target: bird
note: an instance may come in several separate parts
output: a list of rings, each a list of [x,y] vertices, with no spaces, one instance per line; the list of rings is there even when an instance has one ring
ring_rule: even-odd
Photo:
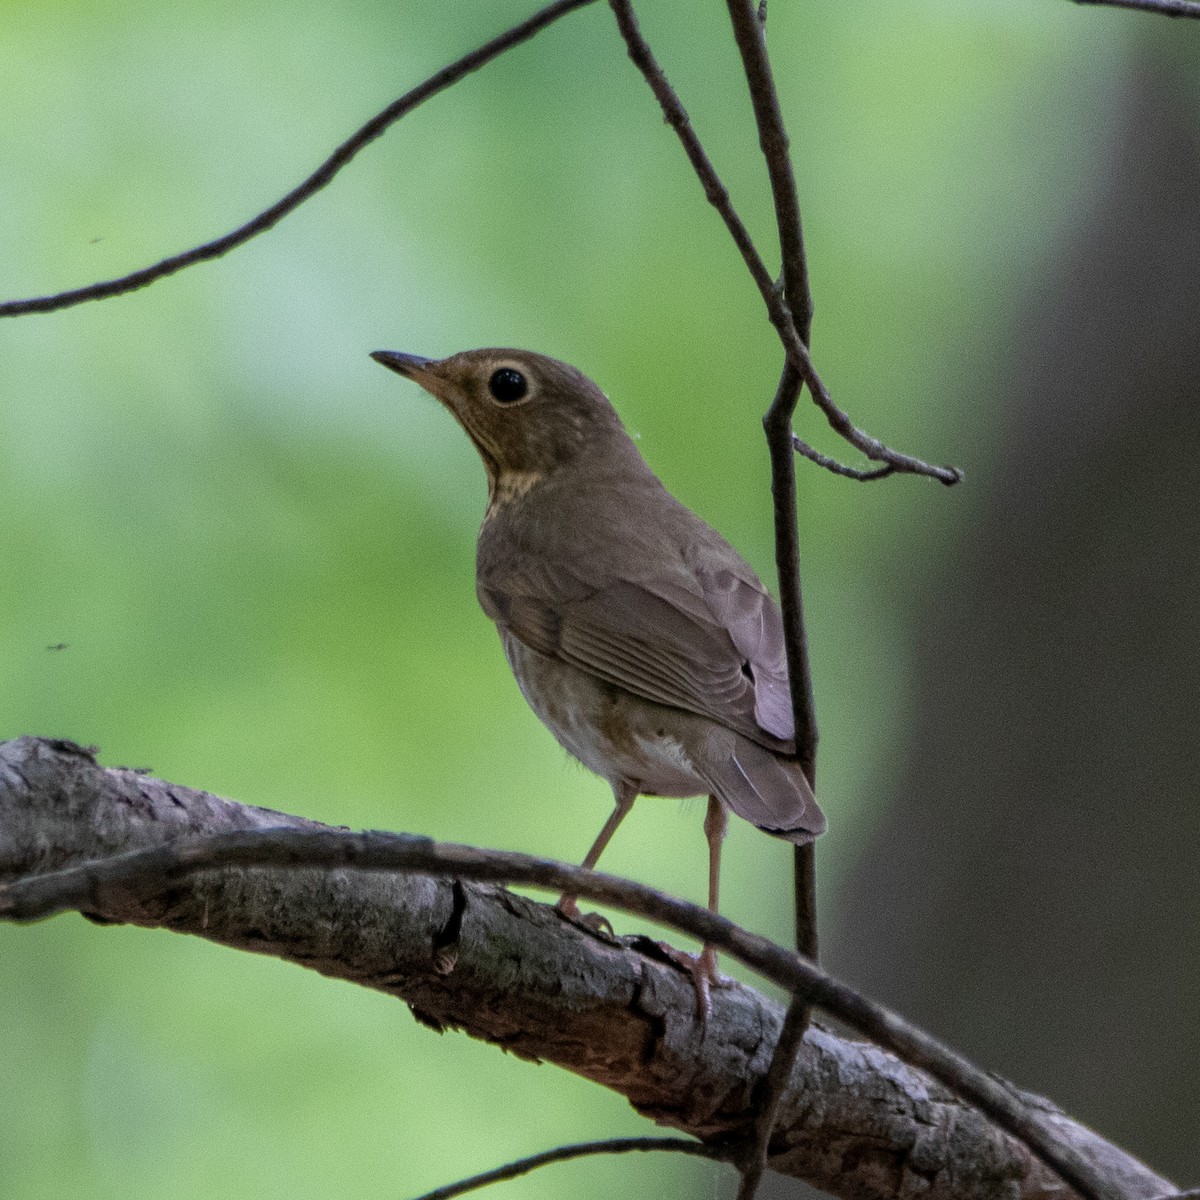
[[[509,665],[528,704],[566,750],[612,787],[614,808],[581,864],[592,869],[638,796],[708,797],[704,828],[709,850],[708,905],[718,911],[721,848],[730,811],[767,833],[794,844],[806,844],[825,831],[825,820],[795,753],[794,728],[781,613],[753,569],[723,536],[671,495],[644,459],[607,397],[591,379],[567,363],[519,349],[483,348],[434,359],[393,351],[375,351],[370,357],[427,390],[449,410],[477,449],[487,473],[488,498],[476,548],[476,589],[480,607],[496,625]],[[691,963],[701,1017],[708,1011],[708,986],[717,982],[715,951],[706,945]],[[576,898],[568,892],[556,905],[564,917],[581,919]]]

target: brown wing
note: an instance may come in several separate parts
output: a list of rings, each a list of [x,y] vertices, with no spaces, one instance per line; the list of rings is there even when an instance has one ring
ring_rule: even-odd
[[[755,720],[760,729],[784,741],[795,737],[782,618],[777,607],[748,566],[735,558],[739,571],[727,565],[697,564],[691,569],[700,587],[706,613],[723,628],[731,641],[739,660],[739,670],[748,669],[752,679]],[[676,603],[686,607],[686,603],[676,594]],[[705,613],[696,616],[703,621]],[[729,548],[728,555],[736,554]]]
[[[745,566],[745,577],[722,564],[714,567],[679,563],[679,570],[640,580],[584,581],[562,569],[549,568],[544,560],[523,556],[519,569],[479,580],[479,600],[492,620],[533,649],[558,658],[649,700],[704,715],[766,746],[777,749],[793,735],[781,622],[777,609]]]

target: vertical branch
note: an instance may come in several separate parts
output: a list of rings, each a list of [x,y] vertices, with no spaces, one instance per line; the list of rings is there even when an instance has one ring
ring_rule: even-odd
[[[795,469],[791,425],[802,382],[800,374],[790,362],[786,363],[773,401],[763,420],[771,466],[776,561],[792,704],[795,721],[796,754],[806,777],[815,792],[818,733],[799,567],[799,542]],[[816,962],[819,947],[815,907],[815,851],[813,843],[795,847],[793,859],[796,949]]]
[[[751,0],[727,0],[735,37],[748,83],[761,147],[766,162],[774,204],[782,258],[782,272],[785,296],[794,318],[797,331],[805,345],[809,345],[813,309],[797,191],[789,153],[789,143],[767,54],[764,30]]]
[[[799,549],[792,419],[804,379],[791,361],[785,363],[775,397],[763,421],[771,460],[777,569],[796,734],[796,753],[811,786],[816,790],[815,760],[818,735],[799,572]],[[768,170],[781,249],[783,296],[801,343],[809,345],[813,309],[797,190],[789,154],[789,144],[768,59],[763,26],[751,0],[728,0],[728,8],[749,88],[760,144]],[[812,844],[795,848],[793,859],[796,948],[815,960],[818,954],[815,900],[815,849]]]
[[[788,361],[784,367],[774,400],[763,419],[771,463],[775,535],[775,550],[793,709],[796,717],[796,754],[811,785],[814,781],[818,732],[815,721],[815,707],[799,570],[799,549],[795,463],[791,434],[791,422],[802,382],[799,372]]]
[[[818,734],[799,568],[799,538],[792,419],[805,377],[789,355],[783,368],[775,396],[763,420],[771,464],[776,559],[795,732],[796,755],[815,793]],[[807,352],[813,310],[798,198],[789,153],[789,145],[765,46],[764,25],[751,0],[726,0],[749,88],[761,147],[768,170],[781,251],[783,302],[795,333]],[[737,1200],[754,1200],[768,1160],[770,1139],[787,1079],[811,1015],[802,997],[794,995],[761,1092],[759,1113],[749,1136]],[[793,890],[796,950],[816,962],[819,951],[816,911],[816,847],[811,843],[793,849]]]

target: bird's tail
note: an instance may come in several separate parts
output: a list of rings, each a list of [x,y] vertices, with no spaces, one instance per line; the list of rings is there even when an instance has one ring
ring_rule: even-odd
[[[797,760],[781,757],[741,735],[735,735],[732,753],[706,763],[706,780],[718,798],[737,814],[765,832],[796,844],[806,844],[825,831],[826,821]]]

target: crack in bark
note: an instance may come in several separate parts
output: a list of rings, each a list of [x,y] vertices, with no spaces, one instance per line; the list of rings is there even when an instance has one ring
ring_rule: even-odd
[[[642,1063],[648,1066],[655,1060],[659,1046],[667,1036],[667,1025],[662,1013],[654,1011],[643,1004],[643,997],[647,989],[647,978],[644,966],[638,974],[629,1003],[629,1010],[647,1023],[647,1035],[641,1058]]]
[[[467,906],[466,889],[460,880],[454,879],[451,885],[452,908],[446,922],[435,932],[432,942],[432,954],[434,969],[439,975],[447,975],[452,972],[457,961],[463,921]]]

